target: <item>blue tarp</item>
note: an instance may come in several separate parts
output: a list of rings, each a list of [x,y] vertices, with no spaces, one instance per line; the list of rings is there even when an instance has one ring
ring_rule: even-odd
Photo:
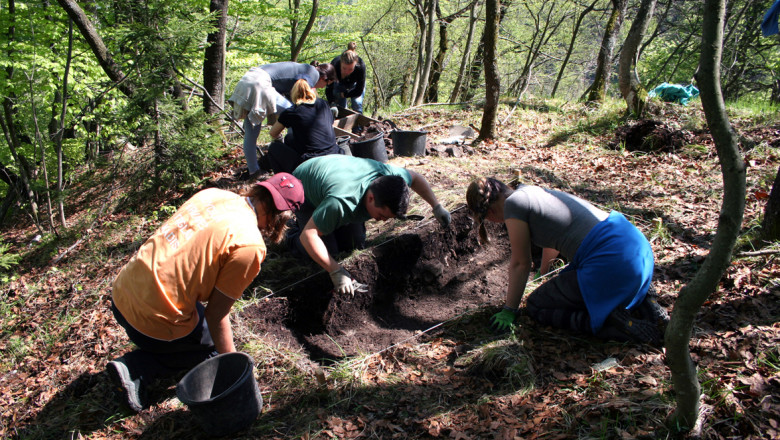
[[[761,25],[762,33],[764,37],[780,33],[780,31],[778,28],[778,19],[780,16],[780,0],[776,0],[774,3],[766,13],[763,20]]]
[[[684,86],[680,85],[665,83],[663,83],[647,93],[649,98],[657,97],[667,102],[675,102],[686,105],[689,100],[698,96],[700,91],[693,85]]]

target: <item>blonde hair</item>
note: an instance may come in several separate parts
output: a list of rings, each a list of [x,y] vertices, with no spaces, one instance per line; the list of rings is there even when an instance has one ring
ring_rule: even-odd
[[[293,218],[292,212],[288,210],[281,211],[276,207],[272,196],[268,189],[264,186],[254,184],[239,195],[250,198],[260,203],[263,207],[264,211],[270,215],[271,219],[266,228],[260,230],[264,238],[274,243],[280,243],[284,237],[287,229],[287,222]]]
[[[350,42],[346,51],[343,52],[340,57],[340,62],[343,64],[352,64],[357,62],[359,58],[356,52],[356,42]]]
[[[314,103],[317,97],[316,90],[311,88],[308,82],[304,79],[298,79],[292,87],[291,94],[292,103],[297,104],[305,103],[309,104]]]
[[[502,195],[511,193],[512,191],[506,184],[494,178],[490,178],[480,177],[471,182],[468,187],[466,196],[469,215],[478,223],[480,243],[489,243],[489,238],[484,223],[485,218],[490,208],[491,204],[499,199]]]

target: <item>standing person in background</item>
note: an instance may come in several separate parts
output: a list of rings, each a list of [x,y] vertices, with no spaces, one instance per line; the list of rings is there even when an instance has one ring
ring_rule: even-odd
[[[337,81],[326,88],[326,94],[328,101],[331,105],[336,105],[347,108],[347,99],[351,100],[351,109],[362,114],[363,110],[363,102],[365,90],[366,68],[365,64],[355,51],[357,45],[353,42],[349,42],[347,50],[337,57],[331,62],[336,71]]]
[[[280,113],[278,119],[271,128],[270,134],[273,139],[280,139],[285,128],[289,130],[283,141],[276,140],[270,144],[267,155],[270,168],[277,172],[285,172],[292,173],[299,164],[311,158],[331,154],[338,154],[342,152],[337,144],[333,127],[334,117],[326,101],[318,97],[315,89],[310,88],[306,80],[300,78],[292,88],[291,97],[294,105]]]
[[[488,221],[505,224],[511,247],[506,297],[503,309],[491,317],[492,329],[505,332],[512,327],[522,299],[531,268],[531,244],[543,247],[542,274],[548,270],[550,260],[561,254],[571,262],[564,270],[529,294],[526,301],[527,314],[542,324],[606,339],[660,344],[663,338],[662,329],[668,319],[666,312],[658,305],[650,287],[654,266],[653,252],[645,236],[619,212],[608,213],[573,195],[532,185],[521,185],[514,191],[498,179],[482,177],[472,182],[467,189],[467,206],[478,225],[481,242],[489,240],[483,222]]]
[[[280,173],[254,185],[241,195],[225,190],[213,188],[198,192],[191,198],[141,246],[136,254],[122,269],[113,283],[111,308],[116,320],[125,330],[129,338],[138,348],[108,363],[107,371],[121,393],[124,404],[137,413],[148,406],[145,396],[146,386],[155,379],[171,377],[216,354],[236,351],[229,316],[230,309],[258,274],[267,251],[265,240],[278,243],[285,235],[287,223],[304,201],[303,185],[291,174]]]
[[[232,95],[228,100],[233,106],[233,115],[236,120],[244,119],[243,126],[244,132],[243,149],[247,165],[247,171],[240,179],[245,180],[250,180],[257,177],[260,172],[257,155],[257,140],[264,120],[267,116],[271,122],[278,113],[293,106],[289,99],[292,88],[296,81],[304,78],[311,88],[323,88],[332,83],[336,80],[336,72],[333,66],[327,63],[321,64],[315,61],[310,64],[291,62],[281,62],[268,64],[250,69],[239,81]]]

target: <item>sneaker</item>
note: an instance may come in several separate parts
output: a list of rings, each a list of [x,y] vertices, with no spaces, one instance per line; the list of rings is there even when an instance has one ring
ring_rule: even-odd
[[[645,319],[640,319],[633,317],[629,311],[619,307],[609,314],[604,327],[611,327],[621,332],[627,336],[629,340],[641,343],[647,343],[657,346],[663,344],[663,334],[655,323]]]
[[[124,358],[120,357],[108,363],[107,368],[108,373],[112,381],[122,395],[124,403],[134,412],[140,412],[146,407],[143,397],[144,391],[144,385],[141,378],[133,379]]]
[[[253,173],[249,173],[249,171],[248,170],[244,170],[238,175],[237,180],[241,181],[245,181],[258,180],[258,179],[263,172],[262,170],[257,170],[257,171]]]

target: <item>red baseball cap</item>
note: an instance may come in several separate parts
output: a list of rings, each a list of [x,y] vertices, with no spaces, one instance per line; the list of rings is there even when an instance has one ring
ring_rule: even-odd
[[[277,173],[266,180],[258,183],[258,184],[267,188],[272,195],[276,208],[282,211],[288,210],[297,211],[301,206],[305,200],[303,186],[301,182],[294,176],[288,173]]]

